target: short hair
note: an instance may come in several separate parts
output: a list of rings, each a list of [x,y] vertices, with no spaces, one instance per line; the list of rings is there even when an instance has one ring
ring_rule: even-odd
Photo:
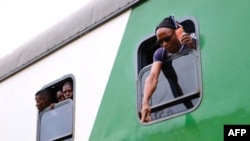
[[[52,102],[52,97],[50,91],[46,89],[42,89],[40,90],[37,92],[36,92],[35,96],[37,96],[41,97],[45,99],[49,102]]]
[[[64,83],[63,86],[68,85],[70,85],[72,88],[73,90],[73,83],[70,81],[68,81]]]

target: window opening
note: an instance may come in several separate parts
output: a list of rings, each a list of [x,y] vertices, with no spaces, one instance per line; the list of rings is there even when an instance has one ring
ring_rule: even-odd
[[[38,110],[38,116],[37,137],[37,141],[49,141],[47,140],[56,141],[69,141],[73,140],[74,122],[74,89],[75,91],[74,84],[74,76],[70,74],[66,75],[59,79],[44,86],[38,93],[43,90],[47,91],[50,95],[51,99],[51,103],[44,109],[40,110],[39,108]],[[36,93],[36,97],[37,99],[37,95]]]
[[[201,100],[202,85],[201,84],[201,73],[200,56],[199,37],[199,33],[196,19],[193,17],[186,17],[179,21],[183,27],[186,33],[190,34],[196,42],[196,49],[188,49],[175,54],[168,58],[164,63],[167,68],[161,71],[158,80],[157,88],[156,89],[150,100],[151,110],[151,122],[142,124],[149,124],[164,120],[178,116],[194,110],[199,104]],[[142,102],[144,85],[146,79],[150,72],[153,61],[153,55],[156,50],[161,46],[156,43],[157,37],[153,35],[141,43],[138,49],[137,60],[137,105],[138,119],[141,120],[141,113],[140,113],[142,106],[141,107]]]

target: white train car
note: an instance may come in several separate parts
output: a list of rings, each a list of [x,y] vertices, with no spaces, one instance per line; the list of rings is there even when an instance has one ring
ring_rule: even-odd
[[[139,1],[135,0],[108,0],[102,1],[96,0],[85,6],[78,12],[69,16],[63,21],[57,24],[25,44],[21,46],[11,54],[5,57],[0,60],[0,85],[1,97],[0,102],[2,106],[0,108],[0,141],[32,141],[37,140],[41,141],[52,140],[72,140],[79,141],[88,140],[90,135],[105,88],[123,35],[125,30],[130,13],[129,8]],[[54,116],[52,121],[46,119],[53,113],[47,113],[54,110],[45,109],[48,111],[39,113],[35,106],[35,93],[42,88],[52,89],[67,79],[73,80],[74,89],[74,97],[72,102],[68,106],[59,105],[55,106],[54,112],[58,109],[63,111],[71,106],[71,111]],[[69,127],[59,126],[63,122],[70,122]],[[63,130],[57,132],[52,129],[52,125],[58,125],[57,130]],[[43,122],[49,122],[51,127],[43,126]],[[56,133],[45,133],[47,129]],[[64,119],[58,118],[65,115],[69,117]]]

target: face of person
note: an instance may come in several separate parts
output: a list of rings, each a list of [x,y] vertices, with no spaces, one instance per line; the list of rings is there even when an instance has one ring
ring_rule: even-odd
[[[37,109],[40,111],[45,110],[43,109],[47,108],[48,105],[47,104],[46,100],[43,98],[39,96],[37,96],[35,97],[36,105]]]
[[[58,91],[56,95],[57,97],[57,101],[60,102],[64,100],[64,95],[62,91]]]
[[[65,84],[63,87],[63,91],[65,99],[72,98],[73,98],[73,90],[70,84]]]
[[[175,33],[175,30],[170,28],[166,28],[165,27],[157,29],[156,33],[157,41],[160,45],[168,50],[168,52],[173,53],[177,53],[181,47],[181,44]]]

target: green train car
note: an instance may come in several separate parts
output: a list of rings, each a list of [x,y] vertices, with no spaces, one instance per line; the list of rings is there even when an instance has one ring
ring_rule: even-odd
[[[250,125],[250,99],[249,88],[250,60],[248,54],[250,44],[247,40],[250,31],[247,27],[250,23],[250,1],[246,0],[237,1],[229,0],[193,0],[189,1],[183,0],[94,0],[78,11],[21,46],[11,54],[0,59],[0,89],[1,93],[0,122],[0,141],[84,141],[220,141],[224,140],[225,125]],[[152,122],[140,122],[141,114],[141,105],[145,80],[151,68],[153,52],[160,47],[156,42],[155,27],[160,21],[171,14],[175,16],[176,20],[183,26],[185,31],[193,36],[196,40],[196,49],[190,50],[176,54],[168,60],[172,62],[178,77],[178,82],[184,94],[178,97],[174,97],[171,85],[162,72],[155,93],[150,101],[152,110]],[[54,109],[48,108],[38,111],[36,107],[35,94],[42,89],[48,90],[54,104]],[[73,97],[60,102],[56,101],[56,90],[63,89],[64,83],[69,81],[72,85],[72,91]],[[186,102],[191,102],[193,106],[186,106]],[[248,137],[250,130],[245,130]]]

